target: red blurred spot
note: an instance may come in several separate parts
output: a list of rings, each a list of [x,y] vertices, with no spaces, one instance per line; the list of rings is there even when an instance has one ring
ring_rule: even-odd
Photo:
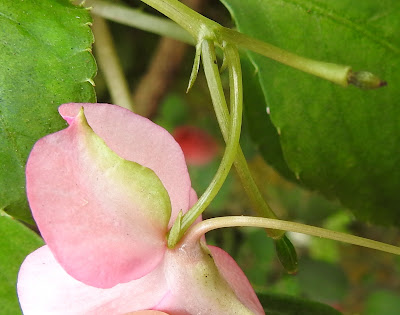
[[[217,154],[218,150],[218,145],[215,139],[210,135],[203,130],[193,126],[180,126],[175,129],[173,133],[174,138],[180,145],[185,156],[186,161],[188,165],[192,165],[199,166],[204,165],[212,161]]]

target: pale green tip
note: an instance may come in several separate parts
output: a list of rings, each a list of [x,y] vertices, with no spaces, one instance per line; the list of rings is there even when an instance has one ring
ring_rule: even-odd
[[[376,89],[387,85],[387,82],[382,80],[372,73],[364,71],[354,72],[350,71],[348,77],[348,82],[362,89]]]
[[[196,51],[193,65],[192,70],[190,77],[188,86],[186,92],[187,94],[193,86],[195,81],[196,81],[197,75],[199,70],[201,54],[201,43],[200,43],[196,45]]]

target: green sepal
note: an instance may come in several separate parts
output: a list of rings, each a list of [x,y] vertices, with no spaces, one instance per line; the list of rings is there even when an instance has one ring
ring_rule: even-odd
[[[180,211],[172,227],[169,232],[167,237],[168,241],[167,243],[169,248],[173,248],[177,243],[179,240],[181,236],[181,224],[183,215],[182,211]]]
[[[275,246],[278,257],[282,265],[288,273],[293,274],[297,273],[298,269],[298,260],[296,251],[293,245],[285,233],[285,235],[279,239],[273,241],[275,241]]]
[[[198,73],[200,65],[202,41],[196,45],[196,49],[194,61],[190,77],[186,93],[188,93],[193,86],[196,80]]]

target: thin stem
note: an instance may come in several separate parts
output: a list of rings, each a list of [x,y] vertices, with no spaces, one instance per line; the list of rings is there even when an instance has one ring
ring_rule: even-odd
[[[163,36],[172,38],[189,44],[194,45],[195,41],[189,33],[176,23],[165,18],[155,16],[155,15],[143,12],[143,10],[130,8],[130,7],[123,5],[101,0],[86,2],[90,5],[94,5],[90,11],[94,14],[118,23],[122,24]]]
[[[95,42],[95,51],[98,63],[104,75],[113,103],[128,109],[134,111],[133,101],[118,57],[114,45],[107,23],[102,17],[95,16],[93,19],[93,32],[96,39]]]
[[[245,216],[228,216],[226,217],[214,218],[202,221],[191,228],[181,241],[183,243],[188,243],[197,242],[201,236],[210,231],[215,229],[229,227],[255,227],[284,230],[325,238],[373,249],[393,254],[400,255],[400,247],[395,246],[367,239],[344,233],[328,230],[321,228],[293,222],[280,220]]]
[[[225,142],[229,140],[230,131],[229,126],[231,119],[226,102],[221,80],[220,79],[218,65],[213,62],[216,58],[214,50],[203,51],[203,64],[205,71],[207,80],[213,100],[214,108]],[[244,188],[254,208],[259,216],[270,218],[276,218],[275,214],[265,201],[262,196],[252,176],[243,153],[239,145],[234,165]],[[284,231],[269,230],[269,235],[273,238],[279,238],[283,235]],[[210,58],[205,58],[208,54]],[[204,49],[208,49],[206,45]],[[227,61],[230,58],[226,58]]]
[[[318,61],[296,55],[272,45],[258,40],[246,35],[222,26],[215,22],[203,17],[196,12],[186,7],[176,0],[141,0],[167,16],[176,22],[188,31],[199,42],[204,38],[213,39],[221,45],[226,42],[243,47],[274,60],[302,71],[330,81],[343,86],[348,86],[351,72],[351,67],[332,63]]]
[[[225,152],[218,170],[210,184],[204,193],[197,202],[182,218],[181,234],[182,236],[185,232],[196,219],[206,208],[215,197],[225,180],[230,170],[235,159],[238,148],[241,128],[243,100],[242,97],[242,78],[239,54],[234,46],[226,47],[226,52],[229,56],[228,64],[230,88],[232,94],[231,99],[232,116],[229,125],[231,133],[227,141]],[[205,40],[202,44],[202,54],[204,69],[207,77],[215,75],[212,70],[210,74],[210,67],[216,63],[214,45],[212,41]],[[210,91],[213,103],[215,107],[221,106],[220,94],[213,93],[215,87],[212,82],[208,81]],[[224,95],[222,100],[225,100]]]
[[[220,27],[219,24],[205,17],[193,10],[183,4],[177,0],[141,0],[145,3],[157,10],[171,19],[177,23],[190,33],[197,41],[201,41],[206,32],[210,34],[208,35],[212,35],[212,30],[216,27]]]
[[[277,217],[274,212],[265,200],[262,195],[256,184],[249,168],[245,157],[243,152],[241,148],[239,148],[236,159],[234,163],[235,168],[240,179],[242,183],[244,189],[246,193],[249,198],[250,202],[258,215],[262,217],[276,219]],[[269,236],[275,239],[281,238],[285,231],[273,230],[268,230]]]
[[[227,28],[220,28],[220,36],[225,40],[262,55],[274,60],[302,71],[330,81],[343,86],[347,86],[351,69],[349,66],[319,61],[299,56],[293,53],[289,52],[265,42],[252,38],[249,36]]]

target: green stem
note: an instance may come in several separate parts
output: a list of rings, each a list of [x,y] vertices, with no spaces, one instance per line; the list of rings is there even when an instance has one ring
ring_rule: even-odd
[[[338,232],[294,222],[266,218],[242,216],[225,216],[227,217],[222,217],[205,220],[193,226],[181,241],[183,243],[188,243],[197,242],[201,236],[210,231],[218,228],[235,227],[256,227],[283,230],[306,234],[319,237],[338,241],[381,251],[393,254],[400,255],[400,247],[395,246],[367,239],[344,233]]]
[[[95,44],[95,53],[100,67],[104,75],[106,83],[110,92],[113,103],[128,109],[134,112],[134,107],[132,98],[130,94],[129,88],[126,80],[114,46],[113,40],[106,21],[101,17],[97,16],[93,18],[93,32],[96,39]]]
[[[239,144],[242,118],[243,98],[242,78],[240,60],[239,55],[235,47],[228,45],[225,50],[228,57],[229,80],[231,95],[231,100],[232,116],[228,126],[231,132],[227,142],[225,152],[218,170],[210,184],[204,193],[193,207],[184,215],[182,219],[180,235],[182,236],[196,219],[206,208],[215,197],[225,180],[230,170],[235,159]],[[202,44],[202,55],[205,73],[207,78],[216,74],[209,68],[216,63],[214,45],[212,41],[205,40]],[[221,101],[220,94],[213,93],[216,87],[214,86],[212,81],[208,81],[210,91],[214,107],[221,107]],[[224,95],[222,100],[225,100]]]
[[[231,119],[226,102],[221,80],[220,79],[218,65],[213,62],[216,60],[215,50],[208,49],[208,46],[204,46],[203,51],[203,64],[205,71],[208,84],[213,101],[215,113],[226,143],[229,140],[230,130],[229,126]],[[252,205],[259,216],[271,218],[276,218],[275,214],[265,201],[262,196],[252,176],[243,153],[239,145],[234,164],[239,177]],[[269,235],[273,238],[277,239],[283,235],[284,231],[269,230]],[[230,58],[226,58],[227,62]],[[205,56],[211,56],[208,58]]]
[[[192,45],[195,45],[193,38],[189,33],[176,23],[165,18],[155,16],[151,14],[143,12],[143,10],[130,8],[130,7],[123,5],[101,0],[97,0],[95,1],[90,1],[86,2],[86,5],[94,5],[91,9],[92,13],[115,22],[119,23],[156,34],[172,38]]]
[[[239,148],[236,159],[234,163],[235,168],[240,179],[242,183],[244,189],[246,193],[249,198],[250,202],[258,215],[262,217],[277,219],[277,216],[264,199],[253,178],[245,157],[241,148]],[[268,230],[269,236],[275,239],[281,238],[284,233],[283,231],[275,230]]]
[[[253,38],[233,30],[226,28],[220,28],[220,37],[229,42],[234,43],[246,49],[247,49],[294,68],[330,81],[343,86],[347,86],[348,84],[349,74],[351,70],[350,66],[341,65],[309,59],[289,52],[265,42]]]
[[[225,98],[219,73],[215,51],[211,45],[203,44],[203,64],[216,115],[226,143],[230,140],[232,130],[229,125],[235,112],[231,105],[231,114],[229,113]],[[274,213],[262,197],[252,177],[245,158],[239,145],[236,152],[235,167],[243,184],[244,189],[248,195],[253,206],[257,213],[261,216],[276,218]],[[297,256],[294,247],[284,235],[284,231],[274,230],[266,230],[270,236],[275,239],[277,245],[283,244],[291,246],[277,246],[277,253],[284,267],[290,272],[295,272],[297,269]],[[232,45],[228,44],[224,48],[225,57],[225,61],[228,67],[230,67],[231,60],[239,57],[236,49],[234,50],[236,55],[232,55]],[[230,71],[230,82],[231,100],[236,99],[235,90],[232,90],[233,85]],[[242,97],[242,87],[240,83],[241,91],[240,97]],[[241,73],[237,72],[241,79]]]
[[[157,10],[177,23],[190,33],[198,42],[204,39],[208,39],[207,36],[213,37],[213,29],[221,27],[219,24],[205,17],[193,10],[183,4],[177,0],[141,0],[145,3]]]

